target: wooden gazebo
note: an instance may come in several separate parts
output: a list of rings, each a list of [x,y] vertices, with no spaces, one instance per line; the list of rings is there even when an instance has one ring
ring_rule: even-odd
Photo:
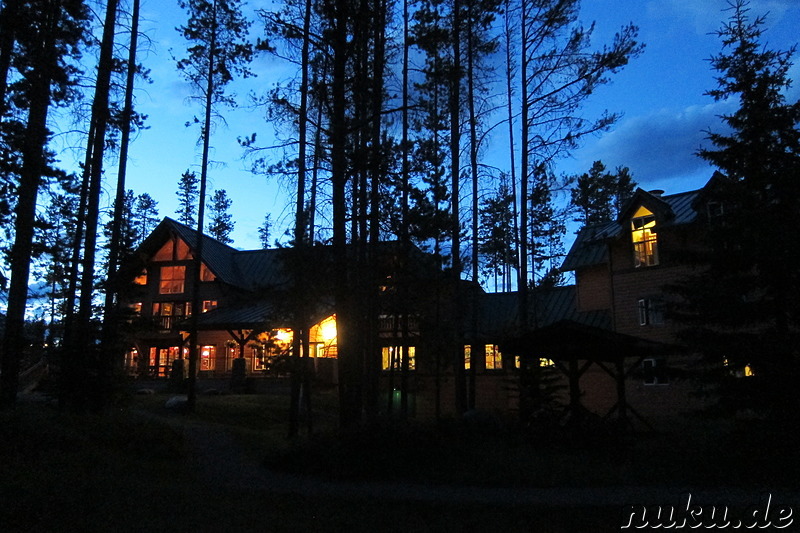
[[[626,401],[625,380],[646,358],[674,353],[677,347],[567,320],[561,320],[548,326],[526,332],[501,344],[502,353],[519,356],[524,360],[551,359],[557,368],[567,377],[569,386],[569,410],[572,415],[578,415],[584,410],[581,403],[580,378],[592,365],[596,365],[609,375],[616,383],[617,401],[604,417],[608,419],[615,411],[621,424],[627,424],[629,412],[650,428],[650,424]]]

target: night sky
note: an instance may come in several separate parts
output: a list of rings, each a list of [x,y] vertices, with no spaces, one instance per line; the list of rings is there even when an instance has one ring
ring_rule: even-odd
[[[735,109],[735,103],[716,103],[703,93],[716,85],[707,59],[720,50],[719,39],[713,33],[727,17],[725,0],[584,0],[581,17],[585,24],[596,21],[595,43],[609,42],[622,25],[632,22],[640,27],[640,40],[646,44],[645,52],[596,93],[585,109],[587,116],[596,116],[604,109],[625,114],[612,131],[588,140],[571,158],[558,162],[557,174],[586,172],[595,159],[602,159],[609,168],[627,165],[642,188],[677,192],[701,186],[714,171],[693,154],[704,143],[704,129],[720,129],[718,115]],[[143,0],[143,29],[152,43],[140,59],[152,72],[153,84],[139,88],[137,96],[138,111],[149,115],[148,129],[140,133],[131,147],[127,183],[138,194],[146,191],[159,202],[160,216],[173,216],[177,205],[175,193],[179,176],[189,167],[199,172],[200,150],[197,142],[198,128],[183,125],[203,110],[188,101],[189,85],[178,76],[173,57],[182,57],[186,45],[175,29],[183,20],[183,12],[172,2]],[[259,76],[231,87],[239,96],[243,106],[234,112],[222,109],[227,124],[218,123],[212,138],[214,167],[210,171],[209,195],[216,188],[225,188],[232,199],[236,226],[232,236],[236,248],[259,248],[257,229],[268,211],[276,224],[272,235],[277,238],[291,221],[291,205],[285,192],[288,187],[251,174],[235,138],[257,132],[260,143],[269,144],[274,128],[265,122],[261,111],[248,109],[250,91],[262,93],[290,76],[290,69],[273,58],[260,56],[251,67]],[[752,15],[769,12],[765,40],[771,48],[786,49],[797,41],[796,23],[800,20],[800,4],[795,0],[757,0],[751,3]],[[507,144],[505,127],[495,129],[492,152],[503,153]],[[789,77],[799,79],[800,68],[796,63]],[[249,8],[267,7],[269,2],[250,2]],[[262,30],[256,20],[252,28],[255,36]],[[790,96],[797,100],[800,90],[795,85]],[[67,162],[74,155],[64,152],[62,159]],[[507,166],[504,159],[496,164]]]

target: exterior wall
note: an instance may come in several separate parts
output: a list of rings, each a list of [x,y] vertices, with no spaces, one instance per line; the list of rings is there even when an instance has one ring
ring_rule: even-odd
[[[671,324],[666,320],[660,324],[652,324],[640,325],[638,300],[645,299],[666,301],[667,296],[664,292],[663,287],[668,284],[676,282],[692,271],[686,267],[672,267],[660,266],[644,267],[646,271],[641,269],[621,271],[616,271],[613,279],[614,293],[614,318],[616,330],[621,333],[660,342],[671,343],[675,341],[675,334],[678,328],[675,324]]]
[[[609,279],[608,265],[602,264],[583,269],[576,274],[577,301],[578,309],[580,312],[608,309],[611,305],[611,293]]]

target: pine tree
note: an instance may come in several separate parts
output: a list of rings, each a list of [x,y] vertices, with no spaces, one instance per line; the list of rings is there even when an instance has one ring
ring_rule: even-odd
[[[134,244],[137,246],[153,231],[159,222],[159,214],[156,201],[147,193],[142,193],[136,197],[136,199],[132,222],[136,227],[136,232],[138,236],[138,241]]]
[[[588,172],[575,177],[573,187],[571,191],[571,204],[577,215],[574,220],[585,226],[611,221],[617,217],[623,205],[632,195],[636,186],[628,167],[618,167],[615,173],[608,172],[602,161],[595,161]]]
[[[179,206],[175,213],[178,215],[178,221],[188,226],[193,227],[196,223],[196,219],[198,200],[198,178],[196,173],[187,169],[181,176],[178,185],[178,190],[175,192],[178,197]]]
[[[729,2],[730,17],[718,32],[723,50],[710,61],[717,74],[717,88],[707,92],[717,101],[729,99],[739,103],[736,111],[722,117],[729,131],[708,133],[715,148],[703,149],[698,154],[719,167],[728,176],[717,180],[707,199],[716,203],[709,230],[708,254],[695,259],[708,267],[672,289],[682,297],[680,305],[671,310],[672,317],[688,325],[682,335],[687,344],[705,355],[722,393],[723,404],[733,408],[759,408],[776,417],[794,417],[800,401],[795,388],[800,374],[798,320],[800,313],[800,249],[791,232],[780,231],[800,210],[800,101],[787,103],[788,74],[795,48],[779,52],[762,45],[765,17],[750,18],[748,1],[736,0]],[[748,365],[756,377],[743,380],[731,379],[731,375]]]
[[[530,252],[533,277],[532,283],[537,286],[543,283],[547,285],[557,285],[560,280],[558,266],[564,253],[563,239],[566,233],[566,224],[567,212],[565,208],[559,207],[555,193],[558,186],[558,179],[542,165],[535,175],[528,200],[530,206],[529,215],[530,240],[528,248]]]
[[[197,233],[203,233],[206,188],[207,184],[212,123],[215,108],[225,105],[231,107],[235,106],[235,99],[225,90],[235,76],[247,77],[252,74],[248,66],[253,53],[252,45],[248,40],[249,21],[242,15],[242,4],[240,0],[179,0],[179,6],[188,12],[187,24],[177,29],[187,41],[187,57],[178,61],[177,67],[195,91],[192,98],[202,102],[203,119],[194,118],[200,126],[200,138],[202,147],[197,218]],[[189,363],[188,406],[190,411],[194,409],[196,398],[195,386],[197,362],[197,314],[193,314],[191,320],[189,336]],[[194,263],[195,277],[192,296],[192,308],[198,310],[200,303],[199,290],[203,248],[203,239],[199,239],[195,252]]]
[[[264,249],[269,249],[271,246],[271,239],[272,225],[271,214],[269,213],[265,215],[264,220],[262,224],[258,229],[259,239],[263,250]]]
[[[513,197],[507,184],[503,180],[495,193],[485,198],[482,202],[480,213],[480,252],[483,259],[483,275],[494,279],[494,288],[502,287],[504,291],[510,289],[511,268],[516,261],[515,254],[515,236],[513,230]]]
[[[26,12],[17,20],[25,24],[17,33],[17,53],[10,59],[21,76],[13,88],[20,101],[28,104],[26,122],[17,129],[21,164],[18,168],[19,180],[15,193],[14,242],[10,252],[11,272],[6,312],[6,323],[2,354],[2,373],[0,377],[0,407],[8,407],[16,401],[21,354],[26,347],[22,329],[24,325],[37,199],[43,176],[47,171],[49,156],[47,149],[49,134],[47,127],[48,113],[50,106],[70,96],[70,86],[75,83],[73,67],[67,65],[69,57],[78,53],[78,45],[84,36],[87,10],[80,0],[27,2],[19,8]]]
[[[609,75],[617,72],[642,52],[643,46],[637,41],[638,28],[632,24],[623,27],[609,44],[599,48],[590,42],[595,25],[585,26],[578,23],[580,0],[548,0],[524,1],[519,3],[520,31],[520,81],[521,115],[519,195],[523,200],[529,197],[529,184],[542,164],[548,169],[556,159],[564,156],[577,147],[585,136],[608,129],[617,119],[618,115],[606,112],[595,118],[581,117],[580,109],[596,89],[609,81]],[[519,213],[520,225],[520,262],[519,277],[520,296],[519,309],[523,323],[527,318],[527,292],[522,289],[528,285],[528,203],[521,200]]]
[[[223,189],[219,190],[215,190],[208,203],[209,217],[209,222],[206,229],[210,235],[222,243],[229,244],[233,242],[230,236],[235,224],[229,211],[232,205],[232,200],[227,196],[227,192]]]
[[[117,252],[115,257],[117,262],[114,266],[114,270],[118,270],[119,266],[125,263],[130,258],[134,251],[137,243],[141,241],[142,237],[139,233],[139,228],[134,219],[136,206],[136,198],[133,190],[128,188],[123,197],[122,207],[121,211],[122,215],[115,237],[114,220],[108,220],[103,228],[103,232],[106,242],[106,248],[109,249],[112,242],[116,239]],[[107,262],[113,259],[110,253]]]

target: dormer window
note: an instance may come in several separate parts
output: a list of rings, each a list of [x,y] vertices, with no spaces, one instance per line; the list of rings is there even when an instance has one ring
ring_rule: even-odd
[[[652,212],[642,206],[636,212],[631,220],[632,241],[634,248],[634,266],[638,268],[641,267],[654,266],[659,264],[657,240],[657,236],[655,232],[656,220]]]

